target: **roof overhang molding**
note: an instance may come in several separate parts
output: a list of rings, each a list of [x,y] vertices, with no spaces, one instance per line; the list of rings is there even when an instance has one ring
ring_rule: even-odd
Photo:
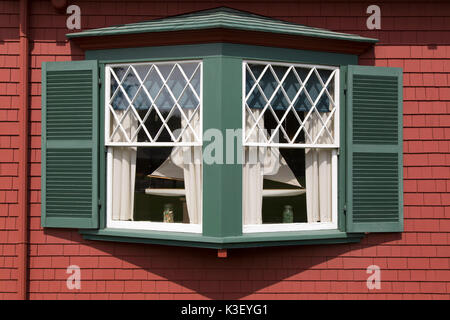
[[[361,37],[361,36],[330,31],[324,29],[314,28],[279,20],[269,18],[227,8],[218,8],[198,12],[138,23],[88,30],[80,32],[67,34],[68,38],[85,50],[109,49],[135,47],[141,47],[226,42],[231,43],[308,50],[353,54],[361,54],[378,41],[377,39]]]

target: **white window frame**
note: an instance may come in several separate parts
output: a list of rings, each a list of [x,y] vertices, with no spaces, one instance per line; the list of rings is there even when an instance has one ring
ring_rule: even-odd
[[[106,203],[107,201],[106,214],[106,228],[117,229],[141,230],[156,231],[180,232],[191,233],[202,233],[202,224],[171,223],[144,221],[128,221],[112,220],[112,160],[113,162],[112,148],[120,146],[137,147],[146,147],[150,148],[154,147],[199,146],[203,146],[203,139],[202,135],[203,131],[203,60],[169,60],[167,61],[156,61],[140,62],[136,63],[132,62],[126,62],[115,64],[109,64],[105,65],[105,116],[104,120],[105,126],[105,146],[107,149],[107,179],[106,184],[107,192]],[[181,142],[110,142],[110,117],[109,106],[111,83],[111,75],[110,68],[126,65],[165,64],[187,63],[188,62],[196,62],[200,64],[200,83],[199,106],[200,132],[199,141],[185,143]]]
[[[337,174],[338,168],[338,158],[340,142],[340,68],[337,66],[291,63],[273,61],[249,60],[243,60],[242,65],[242,126],[243,130],[242,139],[242,144],[243,148],[251,146],[266,147],[291,148],[317,148],[332,149],[332,202],[331,204],[332,210],[331,214],[332,222],[322,222],[310,223],[306,222],[300,223],[253,224],[243,225],[243,233],[279,232],[292,231],[308,231],[331,230],[338,230],[338,178]],[[270,64],[274,66],[317,68],[335,71],[334,80],[335,96],[334,101],[336,109],[334,115],[334,144],[279,143],[267,142],[246,142],[246,123],[246,68],[247,64],[258,64],[265,65]]]

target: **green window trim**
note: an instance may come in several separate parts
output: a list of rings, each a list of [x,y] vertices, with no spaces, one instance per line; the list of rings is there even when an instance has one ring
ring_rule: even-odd
[[[143,243],[176,246],[207,248],[217,249],[238,248],[296,245],[323,244],[352,243],[359,242],[364,235],[363,233],[348,233],[336,230],[301,231],[278,232],[247,234],[243,236],[213,237],[195,234],[176,232],[148,231],[136,230],[111,229],[106,228],[97,230],[82,230],[80,232],[85,239],[107,241],[120,242]]]
[[[211,128],[227,129],[240,128],[242,124],[241,103],[242,59],[334,65],[341,67],[340,126],[341,144],[338,165],[338,230],[270,232],[266,233],[242,234],[242,185],[235,182],[242,181],[242,167],[238,165],[204,165],[203,224],[203,234],[112,229],[106,228],[106,160],[104,144],[104,121],[99,121],[97,126],[99,162],[98,179],[99,201],[99,212],[93,211],[92,223],[82,226],[62,222],[55,225],[49,224],[44,218],[41,225],[48,227],[85,227],[93,229],[80,231],[84,238],[96,240],[134,242],[212,248],[224,248],[356,242],[360,240],[365,232],[383,232],[402,231],[402,201],[399,205],[399,216],[397,224],[386,227],[381,223],[361,225],[357,228],[351,219],[353,214],[348,184],[352,176],[347,147],[354,147],[349,142],[348,137],[352,112],[346,112],[354,105],[349,93],[353,90],[349,85],[349,73],[356,69],[365,72],[356,65],[359,58],[355,55],[342,54],[220,43],[209,44],[86,51],[86,59],[98,62],[98,69],[101,85],[98,99],[99,103],[99,119],[104,119],[104,65],[110,63],[195,59],[202,59],[204,64],[204,130]],[[398,89],[400,93],[398,97],[398,146],[401,146],[401,78],[398,76]],[[383,75],[401,74],[401,69],[383,68]],[[402,196],[401,181],[401,169],[397,177],[399,198]],[[43,73],[43,100],[46,88]],[[382,70],[375,67],[364,67],[373,70]],[[46,175],[43,167],[43,182]],[[43,117],[43,130],[46,123]],[[46,211],[43,207],[43,218]]]

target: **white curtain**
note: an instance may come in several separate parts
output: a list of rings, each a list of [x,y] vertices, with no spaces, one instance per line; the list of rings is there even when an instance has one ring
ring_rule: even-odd
[[[258,147],[246,147],[244,153],[243,176],[243,221],[244,225],[255,224],[262,224],[262,212],[263,190],[263,185],[264,175],[273,175],[278,172],[280,165],[280,157],[278,148]],[[265,142],[263,128],[264,130],[263,117],[259,123],[259,128],[257,126],[249,137],[248,142]],[[255,122],[251,114],[248,111],[246,118],[246,128],[252,128]],[[253,115],[257,120],[261,111],[257,109],[253,109]]]
[[[183,169],[184,181],[186,196],[186,203],[189,219],[189,223],[194,224],[200,224],[202,219],[202,146],[194,146],[192,147],[175,147],[171,155],[172,162],[179,167]],[[193,132],[187,125],[187,121],[182,118],[181,123],[181,128],[187,127],[182,136],[182,142],[192,142],[196,140]],[[199,112],[196,112],[190,123],[198,137],[201,135],[200,128],[200,123]],[[195,109],[186,109],[186,117],[189,119],[192,115]]]
[[[319,149],[305,148],[305,155],[306,190],[307,210],[307,222],[331,222],[332,184],[332,168],[331,164],[332,158],[332,150],[328,149]],[[305,124],[305,128],[310,134],[313,139],[316,137],[322,127],[320,119],[310,117]],[[317,143],[332,143],[331,139],[324,129]],[[327,113],[320,113],[324,122],[326,121]],[[332,133],[332,120],[328,124],[328,128]]]
[[[113,159],[112,168],[112,216],[113,220],[133,220],[135,182],[136,164],[136,155],[137,151],[136,147],[112,147],[112,154]],[[122,126],[129,137],[131,137],[135,132],[137,128],[137,123],[131,116],[131,110],[125,116],[122,122]],[[112,139],[114,141],[127,141],[122,130],[119,127]],[[119,119],[124,115],[125,110],[116,110],[116,113]]]

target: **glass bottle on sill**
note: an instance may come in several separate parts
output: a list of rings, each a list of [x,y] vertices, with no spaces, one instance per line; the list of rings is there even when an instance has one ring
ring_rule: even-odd
[[[290,205],[285,205],[284,207],[282,221],[284,223],[293,223],[293,207]]]
[[[169,203],[164,205],[163,218],[163,222],[166,223],[174,223],[174,216],[173,205]]]

